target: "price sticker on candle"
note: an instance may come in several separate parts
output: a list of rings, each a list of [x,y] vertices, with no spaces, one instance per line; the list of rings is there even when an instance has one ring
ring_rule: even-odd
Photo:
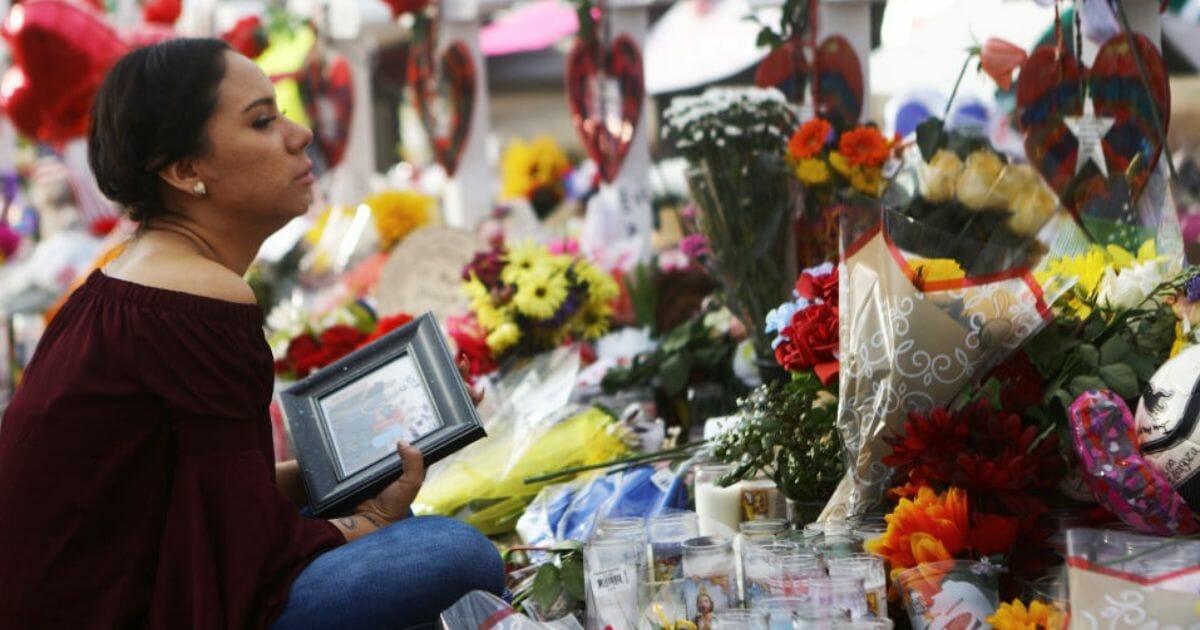
[[[597,597],[616,594],[634,588],[630,573],[629,568],[624,566],[618,566],[598,571],[591,576],[593,591]]]
[[[663,493],[669,492],[675,478],[674,474],[667,468],[660,468],[650,477],[650,481]]]

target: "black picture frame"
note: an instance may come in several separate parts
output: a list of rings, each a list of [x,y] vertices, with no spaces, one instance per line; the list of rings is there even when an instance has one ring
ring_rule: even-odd
[[[280,402],[313,511],[321,517],[348,514],[360,503],[376,494],[401,474],[402,464],[394,446],[398,438],[406,439],[422,451],[427,466],[486,435],[471,398],[433,315],[428,312],[281,391]]]

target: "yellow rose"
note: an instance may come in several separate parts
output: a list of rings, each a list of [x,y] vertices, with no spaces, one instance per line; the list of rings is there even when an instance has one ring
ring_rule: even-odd
[[[830,177],[830,172],[828,167],[822,159],[800,159],[794,167],[795,175],[803,184],[811,186],[823,184],[829,181]]]
[[[969,208],[975,210],[981,210],[989,207],[990,197],[992,189],[1000,175],[1004,165],[999,156],[989,150],[981,150],[973,153],[967,157],[965,168],[956,181],[956,191],[959,201]]]
[[[962,161],[954,152],[942,149],[938,151],[929,162],[926,175],[921,182],[921,194],[931,202],[942,202],[951,201],[955,196],[955,184],[963,168]]]
[[[1055,213],[1058,207],[1058,197],[1042,181],[1033,181],[1017,196],[1012,205],[1012,214],[1009,219],[1008,224],[1014,233],[1022,236],[1033,237]]]
[[[1002,210],[1013,208],[1018,197],[1041,183],[1040,177],[1032,167],[1026,164],[1018,165],[1008,164],[1002,171],[992,190],[988,203],[988,207]]]

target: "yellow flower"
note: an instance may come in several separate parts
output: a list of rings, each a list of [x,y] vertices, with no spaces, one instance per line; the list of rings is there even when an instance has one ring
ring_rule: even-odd
[[[1186,343],[1186,338],[1182,321],[1177,321],[1175,327],[1175,340],[1169,353],[1169,358],[1173,358],[1182,350]]]
[[[492,305],[492,299],[487,287],[472,273],[470,280],[463,282],[460,286],[460,292],[464,294],[468,299],[472,308],[478,309],[479,305],[485,304]]]
[[[388,250],[414,230],[430,221],[430,211],[434,203],[434,198],[417,192],[392,190],[379,193],[365,198],[362,203],[370,207],[382,250]]]
[[[883,193],[884,181],[880,169],[873,167],[856,167],[850,172],[849,179],[852,187],[856,190],[866,195],[873,197],[878,197]]]
[[[611,323],[612,307],[606,304],[590,305],[577,312],[573,319],[573,327],[578,330],[580,335],[586,339],[593,340],[598,338],[608,332]]]
[[[985,149],[974,152],[967,157],[964,169],[956,181],[956,193],[960,202],[970,209],[979,210],[995,206],[995,202],[991,197],[992,190],[1005,165],[998,155]]]
[[[526,275],[536,270],[549,268],[552,263],[552,257],[547,248],[530,241],[520,245],[509,247],[503,258],[506,264],[501,271],[501,280],[508,284],[516,284]]]
[[[331,207],[321,211],[316,220],[305,235],[305,239],[309,244],[314,246],[319,242],[325,227],[328,223],[333,208]]]
[[[588,302],[594,304],[607,304],[619,296],[620,290],[616,282],[611,275],[591,263],[581,260],[576,266],[576,273],[581,282],[588,284]]]
[[[832,151],[829,156],[829,163],[833,170],[844,177],[848,177],[854,168],[849,162],[844,155],[836,151]]]
[[[810,186],[823,184],[829,181],[831,175],[828,166],[822,159],[816,158],[800,159],[794,167],[795,176],[804,184]]]
[[[986,621],[997,630],[1062,630],[1065,626],[1065,614],[1053,603],[1048,604],[1039,600],[1033,600],[1027,608],[1019,599],[1012,602],[1002,602],[994,614],[988,617]]]
[[[512,322],[505,322],[489,334],[486,339],[486,343],[491,351],[496,354],[500,354],[514,345],[520,340],[521,332],[517,325]]]
[[[552,318],[567,297],[569,286],[565,276],[541,270],[535,270],[521,278],[516,292],[513,298],[513,303],[517,310],[522,314],[535,319],[547,319]]]
[[[1080,319],[1086,319],[1093,309],[1088,304],[1094,297],[1107,269],[1117,271],[1140,263],[1153,261],[1158,259],[1153,239],[1147,239],[1138,249],[1136,255],[1113,243],[1106,246],[1093,245],[1083,254],[1055,259],[1050,261],[1045,270],[1035,273],[1035,277],[1043,286],[1058,278],[1075,278],[1075,286],[1062,296],[1056,304],[1059,310]]]
[[[963,163],[956,153],[941,148],[933,157],[928,164],[928,171],[925,177],[920,182],[922,195],[930,201],[938,203],[950,201],[955,198],[955,184],[963,168]]]
[[[562,190],[562,179],[570,169],[570,163],[567,157],[550,137],[540,137],[528,144],[518,138],[510,144],[503,157],[501,166],[503,178],[501,199],[511,199],[530,196],[539,187],[551,187],[561,194]]]
[[[485,330],[492,331],[496,330],[504,323],[510,320],[512,313],[512,306],[497,307],[490,302],[474,305],[473,309],[476,315],[476,319]]]
[[[927,283],[962,279],[966,276],[964,271],[954,259],[913,259],[908,261],[908,265],[914,276],[914,283],[919,287]]]
[[[1012,213],[1008,221],[1009,226],[1016,234],[1024,236],[1034,236],[1051,217],[1058,208],[1058,197],[1042,181],[1028,181],[1023,192],[1019,193],[1014,200],[1011,207]]]

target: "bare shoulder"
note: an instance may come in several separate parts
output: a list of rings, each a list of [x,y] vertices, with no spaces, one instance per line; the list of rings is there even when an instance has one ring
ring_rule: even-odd
[[[142,285],[176,291],[231,302],[251,304],[256,303],[255,295],[244,279],[229,269],[215,262],[199,257],[175,257],[148,256],[116,261],[104,271],[110,276]]]

